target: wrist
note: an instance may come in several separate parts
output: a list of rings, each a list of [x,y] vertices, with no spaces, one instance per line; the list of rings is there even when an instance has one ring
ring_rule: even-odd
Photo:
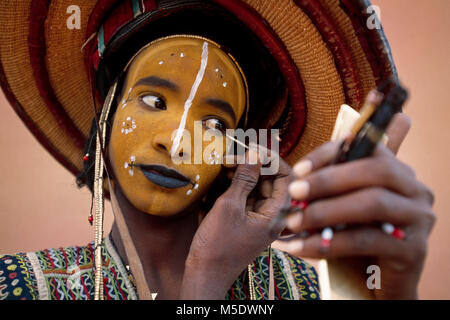
[[[187,258],[185,265],[185,268],[182,285],[180,292],[180,299],[185,300],[223,300],[225,297],[227,292],[234,280],[235,280],[231,274],[216,264],[209,263],[205,261],[203,262]]]

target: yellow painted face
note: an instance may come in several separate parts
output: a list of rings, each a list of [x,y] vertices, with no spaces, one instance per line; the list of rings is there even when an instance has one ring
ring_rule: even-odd
[[[109,158],[117,180],[128,200],[138,209],[149,214],[161,216],[170,216],[180,213],[204,195],[221,170],[221,165],[214,161],[225,155],[225,138],[217,138],[224,147],[219,152],[210,148],[216,137],[205,135],[207,129],[214,128],[223,131],[235,128],[246,107],[246,95],[244,83],[238,68],[232,59],[214,44],[202,39],[182,37],[174,37],[155,42],[140,52],[130,64],[114,118],[109,146]]]

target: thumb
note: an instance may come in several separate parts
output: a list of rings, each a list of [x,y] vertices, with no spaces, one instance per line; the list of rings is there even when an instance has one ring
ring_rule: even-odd
[[[261,165],[258,154],[257,149],[252,147],[247,151],[246,156],[245,163],[238,165],[236,170],[230,187],[226,192],[233,194],[230,196],[236,197],[243,200],[246,200],[252,190],[254,189],[258,182],[260,174]]]
[[[396,114],[388,128],[386,133],[389,139],[387,146],[395,155],[397,153],[409,130],[411,126],[411,120],[409,116],[403,113]]]

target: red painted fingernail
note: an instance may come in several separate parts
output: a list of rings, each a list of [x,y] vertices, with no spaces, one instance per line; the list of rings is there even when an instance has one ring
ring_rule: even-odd
[[[399,228],[395,228],[392,234],[392,236],[396,238],[396,239],[403,240],[405,237],[405,232]]]

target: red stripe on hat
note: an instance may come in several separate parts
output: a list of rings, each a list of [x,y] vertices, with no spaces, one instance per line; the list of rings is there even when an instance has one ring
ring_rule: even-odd
[[[302,79],[296,66],[283,43],[271,28],[267,22],[261,17],[257,11],[241,1],[235,0],[212,0],[234,14],[239,19],[251,30],[255,33],[276,60],[285,79],[289,94],[292,112],[292,116],[290,124],[284,133],[280,147],[280,156],[286,156],[296,146],[305,125],[306,119],[306,108],[305,91]]]
[[[295,4],[301,8],[306,13],[318,30],[333,56],[340,76],[343,84],[346,100],[349,105],[359,110],[362,102],[361,85],[356,65],[354,63],[351,51],[344,38],[341,34],[337,26],[329,16],[317,0],[294,0]]]

